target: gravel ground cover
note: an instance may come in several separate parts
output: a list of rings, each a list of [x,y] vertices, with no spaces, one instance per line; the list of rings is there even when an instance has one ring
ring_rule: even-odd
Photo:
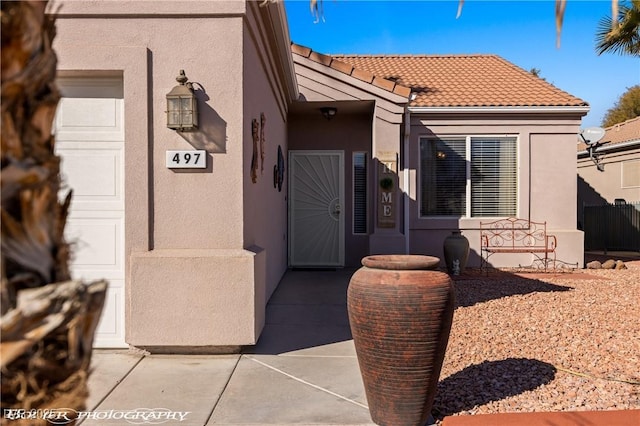
[[[516,412],[639,409],[640,405],[640,262],[628,262],[626,270],[585,270],[559,274],[528,274],[492,273],[488,278],[480,275],[465,277],[455,281],[457,300],[452,329],[432,412],[438,423],[445,416],[453,415]]]

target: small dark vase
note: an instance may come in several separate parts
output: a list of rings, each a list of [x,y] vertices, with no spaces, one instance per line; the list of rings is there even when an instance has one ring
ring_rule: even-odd
[[[347,293],[349,320],[372,420],[378,425],[399,426],[421,426],[425,424],[430,414],[451,328],[454,306],[454,293],[451,279],[446,273],[430,270],[438,266],[439,259],[435,257],[411,255],[382,255],[365,257],[362,261],[363,266],[351,278]]]
[[[469,242],[467,238],[461,234],[461,231],[457,230],[452,232],[452,234],[446,237],[443,245],[445,261],[449,274],[456,275],[460,275],[465,269],[469,253]]]

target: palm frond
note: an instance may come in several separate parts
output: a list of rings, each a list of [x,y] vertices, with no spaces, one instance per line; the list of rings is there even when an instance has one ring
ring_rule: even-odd
[[[618,14],[617,19],[606,17],[599,21],[596,35],[596,51],[599,55],[603,53],[614,53],[640,56],[640,0],[633,0],[630,5],[621,5]]]
[[[560,49],[560,41],[564,15],[566,4],[566,0],[556,0],[555,7],[556,31],[556,47]]]

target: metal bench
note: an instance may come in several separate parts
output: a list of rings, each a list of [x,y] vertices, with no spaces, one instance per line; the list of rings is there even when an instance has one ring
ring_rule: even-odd
[[[497,253],[530,253],[534,255],[535,259],[532,265],[545,270],[552,264],[555,270],[557,240],[555,236],[547,234],[546,222],[534,222],[527,219],[507,218],[489,222],[480,222],[481,254],[481,269],[488,271],[490,257]]]

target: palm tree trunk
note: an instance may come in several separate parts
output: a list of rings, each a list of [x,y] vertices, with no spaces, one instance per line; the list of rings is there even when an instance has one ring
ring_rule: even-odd
[[[71,198],[70,191],[62,202],[57,199],[61,187],[60,160],[54,153],[53,120],[60,95],[55,85],[56,57],[51,45],[55,33],[54,20],[44,12],[48,3],[41,1],[2,1],[1,6],[1,209],[1,260],[0,353],[2,370],[2,413],[6,420],[7,409],[69,408],[82,409],[86,395],[86,377],[90,362],[94,332],[103,306],[107,282],[98,282],[87,285],[70,280],[69,261],[69,246],[64,239],[64,229]],[[50,424],[44,419],[27,419],[23,424]]]

